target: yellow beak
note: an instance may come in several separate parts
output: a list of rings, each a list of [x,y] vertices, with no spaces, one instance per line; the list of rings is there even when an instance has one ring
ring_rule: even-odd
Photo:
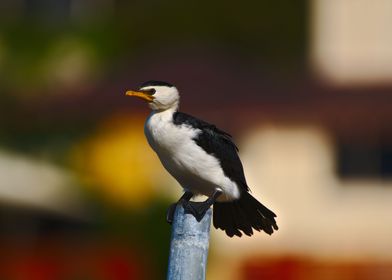
[[[148,102],[152,102],[154,99],[154,97],[150,94],[146,92],[142,91],[135,91],[129,90],[131,91],[127,91],[126,94],[128,96],[132,96],[137,97],[143,100]]]

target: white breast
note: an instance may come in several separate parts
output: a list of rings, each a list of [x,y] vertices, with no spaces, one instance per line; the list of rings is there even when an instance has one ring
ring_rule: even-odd
[[[145,134],[150,145],[157,154],[166,170],[180,183],[183,188],[189,190],[195,194],[203,194],[208,196],[212,194],[214,190],[218,188],[222,190],[223,194],[219,200],[223,201],[230,200],[240,197],[237,185],[227,177],[225,175],[218,160],[204,151],[201,147],[196,144],[193,140],[201,131],[186,125],[177,126],[172,122],[173,111],[168,110],[163,112],[153,112],[148,118],[145,124]]]

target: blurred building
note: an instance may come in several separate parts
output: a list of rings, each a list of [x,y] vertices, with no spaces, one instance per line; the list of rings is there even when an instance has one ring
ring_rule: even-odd
[[[315,88],[308,87],[289,103],[267,104],[260,102],[260,113],[263,124],[253,125],[244,136],[242,146],[246,147],[242,154],[249,182],[258,197],[262,197],[277,210],[281,226],[279,232],[270,238],[263,236],[256,236],[250,239],[229,240],[219,233],[215,234],[217,251],[222,254],[217,257],[217,276],[224,271],[229,279],[260,279],[265,278],[284,279],[385,279],[392,273],[390,243],[392,224],[387,221],[392,206],[389,199],[392,193],[392,132],[391,128],[392,112],[391,86],[392,82],[389,43],[390,1],[378,1],[372,5],[366,1],[330,1],[316,0],[311,4],[310,53],[311,65],[323,83]],[[223,256],[231,262],[222,263],[218,261]],[[263,113],[270,108],[275,108],[271,112]]]
[[[143,105],[123,97],[124,91],[150,79],[167,80],[177,85],[182,93],[182,110],[214,123],[232,134],[238,144],[249,184],[255,196],[277,213],[280,230],[271,236],[257,233],[252,237],[228,238],[220,231],[213,230],[208,269],[209,279],[388,279],[392,272],[392,224],[388,216],[391,211],[392,179],[392,69],[390,1],[386,0],[369,1],[333,0],[239,4],[206,1],[196,4],[146,2],[134,3],[125,1],[20,0],[0,2],[0,59],[0,279],[59,279],[63,277],[86,279],[161,279],[165,271],[171,227],[164,222],[165,208],[181,194],[177,184],[165,173],[143,138],[143,121],[149,112]]]

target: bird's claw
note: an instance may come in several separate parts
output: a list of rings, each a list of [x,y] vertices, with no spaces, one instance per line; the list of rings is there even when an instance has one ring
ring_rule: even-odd
[[[199,223],[203,218],[207,211],[215,201],[223,192],[220,190],[216,190],[206,201],[202,202],[198,202],[190,201],[193,195],[191,192],[185,192],[178,202],[171,205],[168,209],[166,215],[166,220],[169,224],[173,223],[175,211],[178,204],[182,205],[185,213],[192,214],[196,219]]]
[[[177,203],[172,203],[174,204],[171,204],[167,210],[166,215],[166,219],[167,223],[172,224],[173,222],[175,212],[177,205]]]

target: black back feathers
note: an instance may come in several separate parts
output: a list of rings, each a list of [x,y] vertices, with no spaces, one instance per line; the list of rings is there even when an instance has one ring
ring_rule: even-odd
[[[178,125],[185,124],[190,126],[195,129],[200,129],[201,131],[194,140],[197,145],[198,145],[208,153],[212,155],[218,159],[225,175],[235,182],[236,182],[239,188],[245,191],[249,191],[245,178],[242,164],[237,153],[238,149],[232,140],[230,135],[213,125],[181,112],[176,112],[173,116],[174,124]]]
[[[150,86],[160,86],[173,87],[173,85],[169,83],[161,81],[152,80],[145,82],[139,87],[142,88]]]

